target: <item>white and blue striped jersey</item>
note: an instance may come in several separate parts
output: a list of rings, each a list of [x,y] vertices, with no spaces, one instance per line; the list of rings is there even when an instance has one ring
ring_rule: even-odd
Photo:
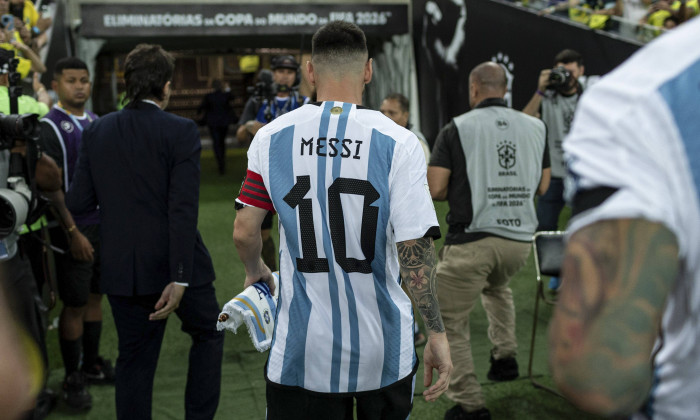
[[[563,144],[571,173],[567,183],[567,193],[609,186],[616,191],[599,205],[573,218],[569,230],[574,231],[586,225],[603,219],[642,218],[663,224],[675,234],[679,247],[679,275],[670,293],[663,315],[662,324],[653,358],[655,377],[648,403],[634,418],[673,419],[696,419],[700,414],[700,284],[700,47],[700,19],[694,19],[658,39],[640,51],[584,94],[576,115],[572,132]]]
[[[340,101],[305,105],[276,119],[261,129],[252,142],[248,154],[248,176],[238,200],[244,204],[276,210],[280,223],[280,291],[276,326],[267,366],[267,379],[274,383],[325,393],[350,393],[380,389],[414,374],[417,363],[413,341],[413,314],[410,300],[401,289],[396,243],[427,236],[439,236],[439,227],[427,184],[425,158],[420,144],[415,135],[378,112]]]

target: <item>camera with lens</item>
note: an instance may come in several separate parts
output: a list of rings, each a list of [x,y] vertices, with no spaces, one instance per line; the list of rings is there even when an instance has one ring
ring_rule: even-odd
[[[0,150],[5,150],[15,148],[16,140],[31,141],[38,141],[39,125],[38,115],[34,114],[8,115],[0,114]]]
[[[28,161],[35,163],[39,153],[37,144],[39,129],[39,123],[37,114],[9,115],[0,115],[0,154],[15,147],[19,141],[24,142],[26,149],[25,158],[19,153],[9,153],[9,161],[6,186],[0,186],[0,239],[7,237],[20,228],[28,219],[37,206],[37,202],[34,198],[28,180],[31,179],[28,175]],[[0,179],[5,177],[0,175]]]
[[[252,96],[259,102],[272,97],[276,93],[274,84],[272,74],[269,70],[261,70],[258,77],[258,82],[253,86],[248,87],[247,90],[248,94]]]
[[[559,66],[552,69],[549,76],[548,83],[548,87],[554,89],[559,89],[567,87],[572,77],[572,73],[563,66]]]
[[[0,154],[0,160],[5,163],[0,169],[7,172],[0,174],[0,179],[6,180],[6,185],[0,185],[0,240],[9,236],[27,222],[31,223],[36,216],[35,210],[40,207],[38,196],[35,192],[32,184],[33,174],[40,155],[40,149],[38,143],[40,126],[37,114],[25,114],[19,115],[17,111],[18,107],[17,101],[21,93],[21,86],[17,86],[20,78],[16,68],[18,62],[12,51],[2,50],[0,54],[0,60],[4,63],[0,67],[0,71],[8,74],[10,105],[10,115],[0,114]],[[24,154],[12,149],[17,147],[24,147]]]

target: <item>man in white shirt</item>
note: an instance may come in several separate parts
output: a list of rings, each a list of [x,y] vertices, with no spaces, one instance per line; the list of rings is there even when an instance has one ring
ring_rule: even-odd
[[[583,409],[608,416],[626,416],[633,413],[633,419],[693,419],[700,413],[700,349],[697,345],[700,334],[700,210],[700,53],[696,46],[700,31],[700,21],[693,21],[651,43],[598,83],[583,96],[571,133],[563,145],[571,173],[567,181],[567,193],[572,199],[573,214],[564,262],[562,289],[550,331],[551,363],[555,381],[566,397]]]
[[[248,151],[248,174],[237,200],[234,239],[246,272],[244,288],[262,279],[274,288],[271,272],[260,257],[260,224],[267,211],[277,211],[280,222],[280,260],[279,303],[273,341],[266,367],[268,419],[352,419],[354,405],[359,418],[405,419],[410,414],[417,361],[413,341],[413,315],[410,300],[401,289],[401,280],[408,282],[430,335],[424,352],[426,399],[433,402],[446,390],[452,366],[436,295],[434,237],[439,237],[439,227],[427,186],[425,160],[417,137],[378,112],[361,107],[363,87],[371,80],[372,69],[363,32],[354,24],[336,20],[320,28],[312,39],[312,60],[306,64],[311,83],[316,86],[319,103],[306,105],[274,120],[259,130]],[[439,370],[439,379],[431,387],[433,368]]]

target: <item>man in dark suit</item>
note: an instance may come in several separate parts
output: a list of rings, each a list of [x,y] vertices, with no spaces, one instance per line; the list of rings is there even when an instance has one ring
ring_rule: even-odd
[[[119,351],[116,367],[116,405],[118,419],[151,419],[153,381],[167,316],[174,311],[182,321],[182,330],[192,336],[185,404],[186,419],[212,419],[219,401],[223,335],[215,329],[219,310],[213,285],[214,271],[210,256],[197,230],[201,145],[196,124],[192,121],[164,112],[170,95],[174,60],[161,46],[141,44],[128,54],[125,63],[125,77],[128,105],[122,110],[97,120],[84,131],[78,165],[67,199],[69,210],[79,213],[97,203],[101,214],[102,273],[101,290],[108,295],[118,333]]]
[[[217,163],[219,172],[222,176],[225,172],[226,137],[230,123],[235,122],[235,118],[232,106],[232,102],[234,98],[227,83],[225,89],[222,80],[217,79],[212,82],[212,88],[215,90],[205,95],[198,109],[198,115],[202,115],[205,122],[208,127],[210,135],[212,139],[212,146]]]

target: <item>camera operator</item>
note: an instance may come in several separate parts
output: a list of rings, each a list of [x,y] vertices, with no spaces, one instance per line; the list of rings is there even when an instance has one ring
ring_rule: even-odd
[[[579,52],[567,48],[555,56],[553,69],[545,69],[540,72],[537,90],[522,112],[540,118],[547,126],[547,138],[550,155],[551,167],[551,181],[547,192],[538,199],[537,214],[539,224],[537,230],[552,231],[558,229],[559,215],[565,204],[563,197],[563,179],[566,175],[566,166],[564,161],[562,144],[571,127],[576,107],[583,90],[578,80],[584,73],[583,58]]]
[[[290,55],[273,57],[271,65],[272,73],[272,84],[262,76],[253,94],[246,104],[240,119],[241,125],[237,131],[237,138],[240,143],[247,144],[251,141],[253,137],[262,126],[281,115],[295,109],[308,102],[308,97],[298,95],[296,87],[296,81],[299,65],[294,57]]]
[[[0,269],[5,270],[2,279],[10,304],[10,310],[41,351],[43,363],[47,364],[47,357],[40,303],[39,292],[28,253],[31,245],[29,235],[20,233],[24,222],[30,223],[39,218],[41,214],[38,198],[38,190],[50,198],[60,193],[61,181],[58,166],[48,155],[42,154],[37,144],[39,125],[36,115],[7,115],[12,114],[44,114],[48,111],[47,107],[28,96],[21,95],[21,89],[16,86],[19,78],[13,52],[0,49],[0,110],[4,115],[0,115],[0,202]],[[51,393],[44,389],[40,395],[34,412],[29,414],[30,418],[43,418],[51,408]]]
[[[236,134],[238,142],[242,144],[249,144],[254,136],[261,127],[276,118],[309,102],[308,98],[298,94],[296,86],[299,66],[295,58],[290,55],[281,55],[273,58],[271,63],[272,73],[272,80],[266,80],[265,74],[261,72],[260,82],[256,86],[253,95],[246,104],[240,119],[241,124],[238,129]],[[270,235],[274,216],[269,211],[261,226],[261,233],[263,241],[262,257],[265,263],[272,271],[276,271],[276,254],[274,242]]]

